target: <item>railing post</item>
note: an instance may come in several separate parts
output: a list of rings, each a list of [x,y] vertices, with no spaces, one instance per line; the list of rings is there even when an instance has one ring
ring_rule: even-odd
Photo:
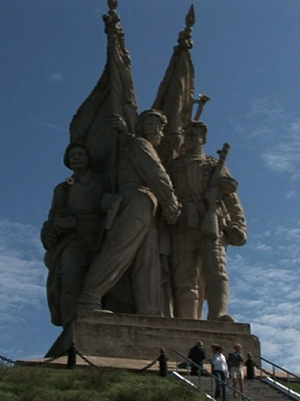
[[[202,370],[200,369],[198,369],[198,378],[199,388],[201,389],[202,388],[201,384],[201,380]]]
[[[159,358],[158,356],[159,368],[159,372],[160,376],[165,377],[168,375],[168,370],[167,359],[164,348],[161,348]]]
[[[189,362],[187,362],[187,375],[188,379],[190,379],[191,371],[191,367]]]
[[[263,373],[261,361],[260,362],[260,378],[261,382],[263,378]]]
[[[67,352],[68,356],[67,365],[67,369],[74,369],[76,365],[76,351],[74,343],[72,343],[72,344],[68,350]]]
[[[175,369],[177,373],[179,369],[179,363],[178,359],[179,359],[177,354],[175,352],[175,360],[176,358],[175,365]]]
[[[210,379],[211,377],[211,393],[212,397],[214,393],[215,388],[214,390],[215,381],[211,375]]]

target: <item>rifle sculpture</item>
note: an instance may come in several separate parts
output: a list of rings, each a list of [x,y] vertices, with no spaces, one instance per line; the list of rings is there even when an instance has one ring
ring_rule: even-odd
[[[201,226],[201,231],[206,235],[216,240],[219,237],[220,231],[218,215],[218,209],[223,206],[219,204],[223,201],[220,200],[222,192],[223,192],[220,185],[224,178],[227,181],[226,186],[226,192],[228,193],[236,191],[236,181],[229,177],[225,177],[222,173],[225,163],[227,157],[230,149],[230,145],[228,143],[224,143],[223,148],[217,152],[219,155],[219,159],[212,176],[208,187],[205,194],[205,199],[208,204],[208,209],[204,216]],[[225,188],[222,184],[222,189]]]

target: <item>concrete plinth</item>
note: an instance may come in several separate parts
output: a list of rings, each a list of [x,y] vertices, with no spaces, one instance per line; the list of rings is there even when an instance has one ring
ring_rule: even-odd
[[[204,346],[208,358],[211,354],[210,345],[214,343],[220,344],[224,349],[225,354],[232,350],[234,344],[238,342],[242,345],[244,355],[249,352],[260,355],[260,343],[257,337],[251,334],[249,323],[236,323],[217,321],[211,321],[170,318],[152,317],[124,314],[108,314],[100,312],[80,312],[74,322],[59,337],[48,352],[46,357],[61,355],[70,345],[73,341],[77,350],[84,355],[117,358],[152,360],[158,357],[160,349],[163,346],[170,361],[176,359],[173,349],[177,349],[185,355],[196,342],[200,340],[204,342]]]

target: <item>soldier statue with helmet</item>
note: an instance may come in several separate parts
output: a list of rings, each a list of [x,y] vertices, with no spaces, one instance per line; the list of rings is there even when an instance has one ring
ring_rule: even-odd
[[[170,173],[178,199],[182,204],[182,213],[174,227],[172,234],[172,268],[171,275],[174,309],[174,317],[197,319],[202,317],[203,302],[206,300],[208,304],[208,320],[215,320],[219,319],[232,321],[231,317],[227,315],[229,292],[229,281],[226,266],[226,249],[227,245],[241,246],[245,244],[247,234],[243,208],[237,194],[237,182],[232,178],[224,163],[230,146],[226,143],[220,153],[219,161],[203,152],[203,146],[206,142],[207,136],[207,126],[199,121],[191,121],[185,129],[184,142],[184,154],[173,160],[170,169]]]

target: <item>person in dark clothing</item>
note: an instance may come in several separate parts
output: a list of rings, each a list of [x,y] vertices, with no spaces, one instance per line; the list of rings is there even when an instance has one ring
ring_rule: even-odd
[[[202,375],[203,373],[203,361],[204,361],[206,357],[205,352],[203,348],[203,343],[199,340],[196,345],[191,348],[189,352],[188,357],[190,359],[201,367],[200,372]],[[191,375],[198,375],[199,371],[199,370],[196,366],[192,365],[191,370]]]
[[[246,367],[246,376],[247,380],[253,380],[255,378],[254,367],[254,362],[252,358],[252,354],[249,352],[248,351],[247,358],[247,359],[245,363]]]

